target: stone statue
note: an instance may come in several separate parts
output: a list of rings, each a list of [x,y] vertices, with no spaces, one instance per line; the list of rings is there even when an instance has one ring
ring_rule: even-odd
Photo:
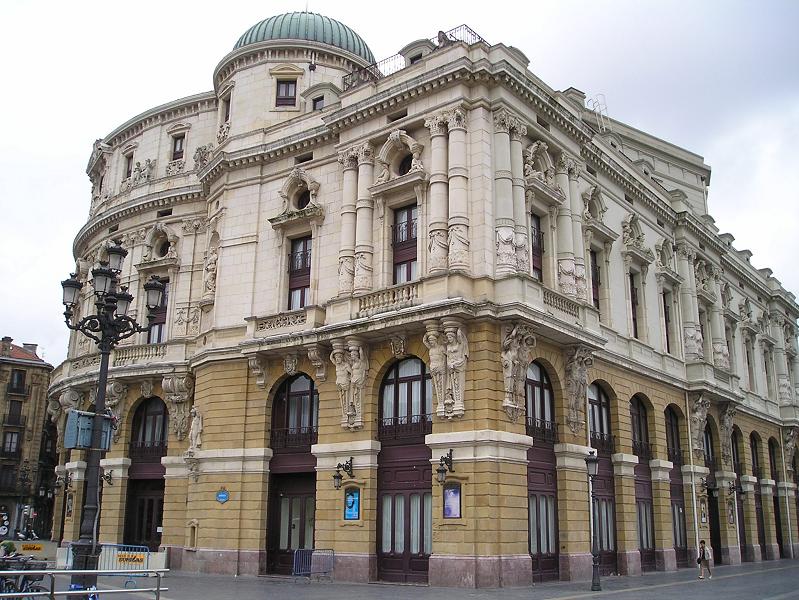
[[[529,327],[517,324],[507,328],[502,344],[502,349],[500,354],[503,373],[505,394],[502,405],[511,421],[515,422],[524,409],[524,390],[527,368],[532,359],[532,354],[536,344],[536,339]]]
[[[697,460],[704,460],[705,451],[704,446],[704,433],[707,420],[707,413],[710,405],[710,401],[700,393],[694,396],[693,402],[691,408],[691,422],[692,448],[694,456]]]
[[[122,423],[124,417],[128,386],[119,381],[110,381],[106,388],[106,406],[111,412],[113,419],[113,432],[112,437],[115,444],[120,439]]]
[[[431,377],[433,391],[436,398],[437,414],[443,414],[445,411],[446,389],[446,346],[436,325],[428,326],[428,330],[423,338],[423,342],[428,349],[429,359],[428,366]]]
[[[794,456],[796,448],[797,438],[799,435],[799,427],[790,427],[785,429],[784,434],[784,443],[785,463],[787,470],[793,472],[794,470]]]
[[[575,345],[566,349],[565,355],[565,389],[568,408],[567,422],[572,433],[577,434],[582,428],[585,422],[581,417],[587,398],[587,387],[588,369],[593,363],[592,350],[586,346]]]
[[[462,416],[464,412],[464,398],[466,367],[469,353],[468,342],[465,334],[457,322],[449,322],[445,327],[447,368],[448,372],[448,386],[447,397],[444,403],[444,412],[446,417],[457,416]]]
[[[193,406],[190,411],[191,423],[189,435],[189,449],[193,451],[201,447],[202,443],[201,435],[203,430],[203,421],[202,416],[196,406]]]
[[[362,427],[362,422],[363,392],[369,367],[365,349],[359,344],[350,343],[351,392],[351,406],[350,410],[354,412],[354,422],[350,425],[358,427]]]
[[[424,167],[420,157],[421,149],[414,149],[412,152],[412,160],[409,172],[411,173],[416,172],[424,172]]]
[[[735,407],[732,403],[728,403],[725,408],[721,411],[720,418],[720,432],[721,454],[724,465],[732,466],[732,442],[733,422],[737,411]]]
[[[204,289],[204,295],[212,295],[215,291],[216,285],[217,263],[218,259],[217,248],[213,245],[209,251],[204,268],[205,273],[203,285]]]
[[[377,178],[375,179],[374,183],[379,184],[387,182],[390,178],[390,173],[388,164],[384,162],[380,161],[380,172]]]
[[[351,379],[351,368],[345,350],[341,348],[335,348],[331,354],[330,360],[334,365],[336,372],[336,386],[339,393],[341,412],[342,410],[342,426],[347,427],[349,423],[349,416],[350,400],[349,402]]]

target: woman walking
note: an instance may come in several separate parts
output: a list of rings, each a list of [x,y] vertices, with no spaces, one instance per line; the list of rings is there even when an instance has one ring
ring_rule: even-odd
[[[697,562],[700,568],[699,579],[704,579],[704,570],[707,569],[708,579],[712,579],[712,575],[711,570],[709,564],[709,556],[707,548],[704,540],[700,540]]]

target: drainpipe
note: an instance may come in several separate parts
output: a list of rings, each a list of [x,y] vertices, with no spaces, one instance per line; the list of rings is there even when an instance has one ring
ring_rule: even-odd
[[[691,412],[689,404],[689,396],[687,391],[684,391],[687,420],[687,424],[689,443],[689,460],[691,468],[691,478],[692,500],[693,514],[695,537],[695,546],[698,554],[699,542],[699,535],[698,528],[699,524],[698,519],[697,508],[696,489],[693,456],[691,425]],[[737,505],[736,507],[736,514],[737,512]]]
[[[794,558],[793,540],[793,536],[792,534],[793,530],[790,517],[790,500],[787,492],[785,496],[787,527],[789,534],[789,540],[790,558]],[[783,481],[787,486],[788,482],[785,459],[782,430],[780,428],[780,447],[783,459],[782,462]]]

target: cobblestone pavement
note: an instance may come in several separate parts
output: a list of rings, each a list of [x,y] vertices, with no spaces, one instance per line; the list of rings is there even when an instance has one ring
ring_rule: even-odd
[[[165,582],[170,590],[162,595],[163,600],[231,599],[242,600],[382,600],[388,597],[392,600],[452,600],[571,600],[608,597],[617,600],[683,599],[688,600],[714,599],[731,600],[778,600],[799,599],[799,561],[782,560],[736,566],[721,566],[714,569],[712,579],[698,580],[695,569],[686,569],[670,573],[650,573],[633,577],[607,577],[602,580],[603,592],[590,592],[590,582],[542,584],[529,588],[483,589],[440,588],[412,585],[374,584],[354,584],[296,581],[290,578],[252,577],[226,577],[173,572],[166,577]],[[107,596],[129,598],[153,598],[151,594],[138,593]]]

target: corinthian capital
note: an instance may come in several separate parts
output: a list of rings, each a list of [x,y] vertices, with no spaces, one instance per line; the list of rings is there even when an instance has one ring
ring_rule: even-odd
[[[498,133],[510,133],[512,115],[504,108],[493,113],[495,131]]]
[[[449,112],[447,118],[448,129],[451,131],[455,129],[466,129],[466,114],[464,109],[460,108],[456,108]]]
[[[355,148],[351,148],[340,151],[338,154],[338,161],[343,169],[357,168],[357,160],[358,156]]]
[[[424,125],[430,130],[431,136],[438,135],[444,135],[447,131],[447,113],[440,113],[442,114],[432,115],[426,118]]]
[[[358,162],[359,165],[366,164],[373,164],[374,160],[374,150],[370,143],[365,143],[357,148],[357,152]]]

